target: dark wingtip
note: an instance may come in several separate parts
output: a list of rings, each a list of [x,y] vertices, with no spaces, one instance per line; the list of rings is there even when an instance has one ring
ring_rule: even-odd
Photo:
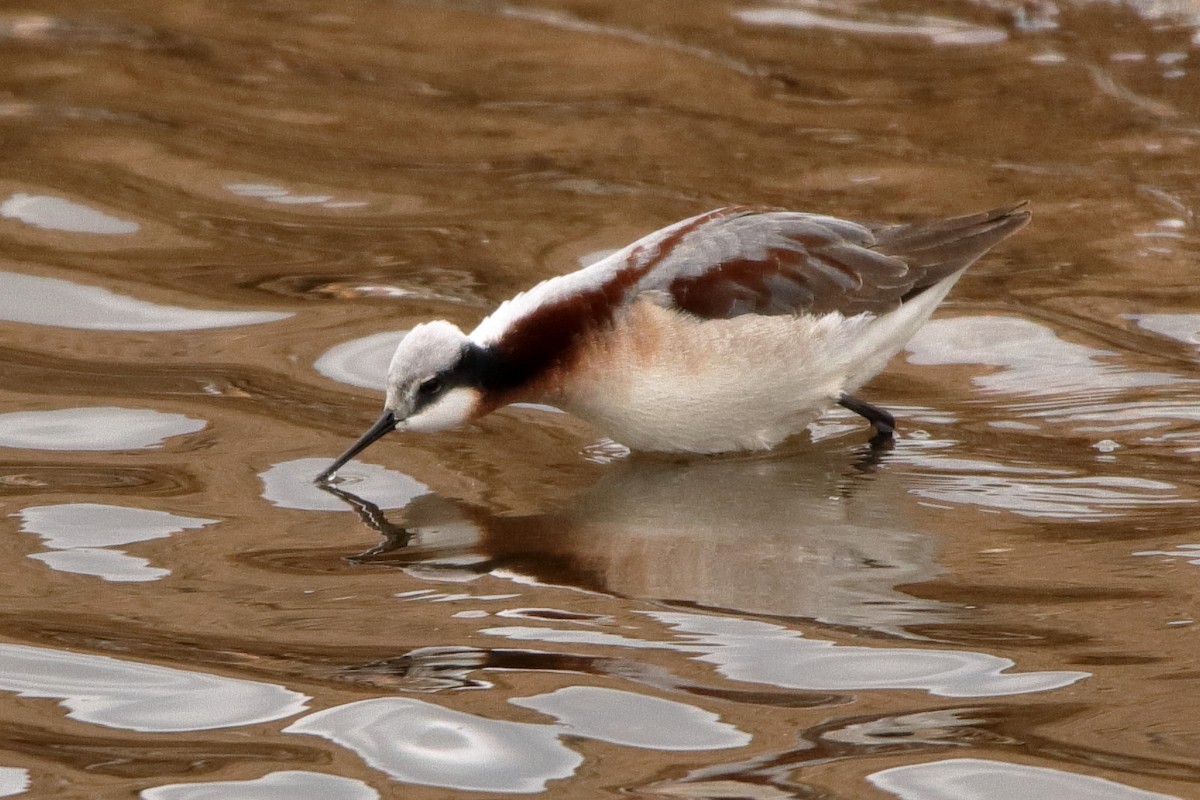
[[[1022,200],[1008,207],[997,209],[991,213],[997,214],[997,218],[1011,220],[1016,224],[1016,228],[1023,227],[1032,217],[1032,213],[1029,200]]]
[[[1014,204],[972,214],[931,221],[893,226],[876,231],[877,249],[905,260],[911,266],[922,268],[930,273],[930,279],[919,281],[918,285],[933,283],[942,277],[969,265],[998,243],[1012,235],[1025,226],[1032,217],[1028,201],[1022,201]]]
[[[1024,227],[1032,219],[1032,211],[1028,200],[1023,200],[1010,206],[998,208],[985,213],[986,221],[980,225],[976,236],[995,233],[994,243],[1006,238]]]

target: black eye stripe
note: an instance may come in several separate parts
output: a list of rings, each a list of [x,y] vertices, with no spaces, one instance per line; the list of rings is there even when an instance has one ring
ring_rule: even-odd
[[[465,346],[459,361],[452,366],[426,378],[418,383],[414,392],[416,409],[420,409],[436,400],[444,393],[452,389],[464,386],[482,389],[487,381],[487,373],[491,371],[493,366],[489,354],[477,345]]]

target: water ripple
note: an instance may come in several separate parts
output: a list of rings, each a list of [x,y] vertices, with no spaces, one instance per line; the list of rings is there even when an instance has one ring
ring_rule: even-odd
[[[0,447],[61,451],[112,451],[162,447],[166,439],[196,432],[205,428],[207,423],[184,415],[151,410],[113,407],[93,407],[19,412],[0,414]]]
[[[20,768],[0,767],[0,797],[6,797],[24,793],[29,787],[30,782],[28,770]]]
[[[958,758],[892,768],[873,773],[866,778],[873,785],[904,800],[957,800],[966,796],[976,800],[1007,800],[1018,797],[1041,797],[1059,800],[1180,800],[1176,796],[1146,791],[1105,779],[1042,767],[983,759]]]
[[[169,570],[150,566],[148,561],[109,547],[162,538],[190,529],[196,529],[215,524],[218,520],[184,517],[156,510],[88,503],[70,503],[48,506],[30,506],[17,513],[22,519],[21,531],[37,534],[52,552],[31,554],[30,558],[40,561],[59,571],[98,576],[115,582],[140,582],[156,580],[169,574]]]
[[[85,285],[60,279],[0,271],[0,320],[36,325],[89,330],[159,332],[200,330],[267,323],[289,318],[294,315],[286,312],[204,310],[157,304],[118,294],[102,287]]]
[[[703,750],[733,748],[748,745],[752,736],[727,723],[720,722],[718,715],[687,704],[615,689],[589,686],[568,686],[543,695],[510,699],[511,704],[537,711],[557,719],[567,733],[631,747],[662,750]]]
[[[0,203],[0,217],[14,219],[40,228],[67,232],[106,235],[124,235],[136,233],[141,229],[138,223],[118,218],[83,204],[52,196],[16,193]]]
[[[970,24],[959,20],[923,15],[888,14],[887,21],[864,20],[861,12],[854,17],[840,17],[800,8],[763,7],[751,9],[740,9],[733,12],[735,17],[748,24],[828,31],[854,35],[922,37],[937,45],[987,45],[1001,43],[1008,39],[1008,33],[1001,28]]]
[[[560,732],[553,726],[488,719],[410,698],[383,698],[353,702],[311,714],[283,729],[288,733],[304,733],[322,736],[354,751],[367,763],[400,781],[469,791],[490,792],[534,793],[544,791],[548,781],[572,776],[584,759],[559,741]]]
[[[976,652],[909,648],[868,648],[806,638],[800,633],[775,624],[743,619],[670,612],[643,612],[676,630],[683,642],[659,642],[600,632],[512,626],[484,629],[479,632],[521,641],[571,642],[609,647],[678,650],[695,654],[694,659],[716,665],[719,673],[734,680],[763,683],[786,688],[810,690],[922,689],[936,695],[950,697],[980,697],[1039,692],[1068,686],[1089,676],[1088,672],[1058,671],[1007,673],[1013,661]]]
[[[129,730],[149,732],[178,732],[251,725],[292,716],[305,709],[310,698],[276,685],[121,660],[115,658],[20,645],[0,644],[0,690],[15,692],[24,697],[57,698],[69,710],[68,717],[86,722]]]
[[[307,771],[290,770],[270,773],[258,779],[239,781],[217,781],[198,783],[177,783],[144,790],[138,796],[144,800],[378,800],[380,794],[360,780]]]

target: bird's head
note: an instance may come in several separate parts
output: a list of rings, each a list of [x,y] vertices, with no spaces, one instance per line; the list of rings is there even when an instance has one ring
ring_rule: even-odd
[[[350,459],[392,430],[435,432],[459,425],[479,415],[482,409],[480,361],[482,351],[455,325],[446,321],[433,321],[415,326],[399,343],[388,369],[384,413],[354,444],[316,479],[321,481],[329,478]]]

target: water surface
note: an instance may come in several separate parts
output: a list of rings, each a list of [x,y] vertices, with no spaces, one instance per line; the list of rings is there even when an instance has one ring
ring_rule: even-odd
[[[75,3],[36,0],[0,14],[0,116],[8,168],[0,179],[0,721],[0,796],[208,800],[212,798],[683,797],[830,798],[1187,798],[1200,796],[1198,455],[1200,451],[1200,237],[1200,7],[1192,3],[809,2],[458,2]],[[777,452],[706,460],[636,457],[570,417],[538,406],[506,409],[461,432],[390,438],[347,467],[337,492],[310,482],[379,412],[381,372],[400,333],[433,316],[471,327],[504,297],[679,219],[729,202],[775,205],[885,222],[970,211],[1029,199],[1034,222],[970,270],[941,312],[862,394],[898,415],[895,449],[873,459],[861,419],[835,411]]]

